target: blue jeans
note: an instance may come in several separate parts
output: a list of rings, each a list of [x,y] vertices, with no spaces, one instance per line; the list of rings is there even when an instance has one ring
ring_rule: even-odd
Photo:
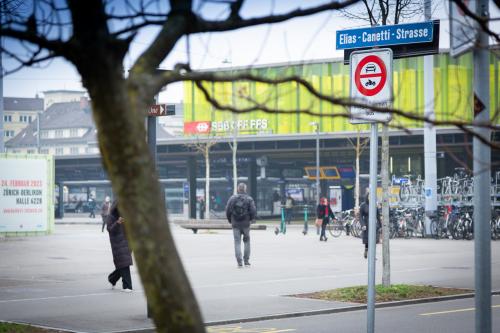
[[[286,218],[285,220],[287,224],[290,224],[291,220],[293,217],[293,208],[285,208],[285,211],[286,215],[285,213]]]
[[[234,243],[235,251],[235,256],[238,264],[242,264],[241,241],[243,235],[244,251],[243,256],[243,260],[245,263],[249,262],[250,252],[250,227],[245,228],[233,228]]]
[[[328,224],[323,221],[322,225],[321,226],[321,230],[320,239],[326,238],[326,233],[325,233],[327,225]]]

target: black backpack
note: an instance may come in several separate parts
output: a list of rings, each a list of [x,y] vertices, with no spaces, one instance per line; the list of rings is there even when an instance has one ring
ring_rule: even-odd
[[[248,206],[248,200],[246,200],[244,196],[238,195],[236,198],[232,208],[232,217],[237,221],[241,221],[245,219],[248,215],[249,211]]]

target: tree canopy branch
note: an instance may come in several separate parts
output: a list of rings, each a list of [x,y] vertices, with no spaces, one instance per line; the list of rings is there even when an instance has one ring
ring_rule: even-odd
[[[359,1],[360,0],[348,0],[346,1],[335,1],[318,6],[305,9],[297,9],[284,14],[276,15],[272,15],[248,19],[242,19],[237,16],[231,16],[227,19],[223,21],[219,21],[205,20],[200,17],[197,17],[197,21],[190,29],[189,33],[212,32],[219,32],[233,30],[264,24],[270,24],[283,22],[295,18],[307,16],[323,12],[329,10],[338,10],[349,6]]]
[[[23,41],[36,45],[53,52],[61,56],[65,56],[65,49],[66,43],[60,40],[50,40],[38,34],[27,31],[22,31],[8,28],[0,29],[0,35],[6,37]]]
[[[489,20],[488,17],[480,16],[479,16],[468,8],[468,6],[461,0],[452,0],[463,12],[464,14],[472,19],[477,22],[482,30],[495,39],[497,43],[500,43],[500,36],[489,28],[488,24]]]

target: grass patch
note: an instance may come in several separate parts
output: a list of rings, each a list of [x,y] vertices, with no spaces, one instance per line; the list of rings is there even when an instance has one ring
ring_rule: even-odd
[[[62,331],[56,330],[44,329],[28,325],[0,322],[0,333],[63,333]]]
[[[415,299],[462,294],[473,292],[468,289],[445,288],[430,286],[396,284],[389,287],[385,287],[382,285],[376,285],[376,303],[395,301]],[[353,287],[349,287],[304,294],[292,295],[296,297],[309,298],[324,300],[357,303],[367,303],[367,286],[355,286]]]

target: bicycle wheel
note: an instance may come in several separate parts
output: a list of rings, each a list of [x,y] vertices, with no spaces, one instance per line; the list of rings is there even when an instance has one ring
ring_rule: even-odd
[[[329,233],[334,237],[336,238],[340,236],[342,232],[343,228],[342,222],[340,221],[335,221],[331,223],[328,226]]]
[[[426,233],[424,221],[420,219],[418,219],[417,224],[417,229],[416,231],[417,235],[420,235],[420,237],[424,238],[426,237]]]
[[[437,221],[432,221],[431,224],[431,234],[433,238],[438,239],[440,238],[440,235],[438,223]]]
[[[410,189],[407,184],[404,186],[400,187],[400,191],[399,196],[401,201],[406,202],[409,200],[410,194]]]
[[[359,238],[361,234],[361,225],[359,220],[357,219],[355,219],[352,224],[351,231],[353,236],[357,238]]]
[[[464,238],[463,227],[462,221],[456,221],[452,226],[450,231],[451,233],[452,238],[455,240],[463,239]]]

